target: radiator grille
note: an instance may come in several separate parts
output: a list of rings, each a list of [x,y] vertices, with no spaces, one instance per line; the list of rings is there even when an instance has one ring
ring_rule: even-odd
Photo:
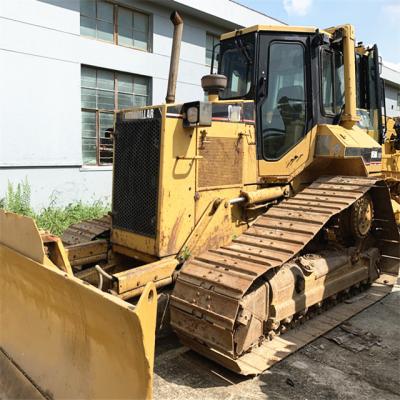
[[[116,131],[114,161],[113,196],[113,226],[122,229],[150,237],[155,237],[157,224],[158,178],[159,178],[160,150],[161,118],[148,119],[122,120],[116,122]]]

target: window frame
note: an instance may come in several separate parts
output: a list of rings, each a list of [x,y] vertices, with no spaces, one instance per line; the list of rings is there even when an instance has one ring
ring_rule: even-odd
[[[307,44],[300,40],[293,40],[282,38],[274,38],[268,41],[267,61],[266,70],[267,71],[266,76],[267,80],[265,84],[266,86],[266,92],[265,96],[261,102],[259,102],[258,107],[259,120],[256,125],[259,127],[261,138],[261,145],[259,150],[262,156],[262,159],[268,162],[276,162],[280,160],[294,148],[299,143],[304,139],[308,131],[308,122],[310,110],[310,107],[308,99],[308,92],[309,82],[307,77],[308,59],[307,60],[308,53]],[[304,111],[304,128],[299,140],[277,157],[275,158],[267,158],[264,152],[264,144],[262,134],[262,116],[261,110],[264,103],[268,98],[270,89],[269,85],[270,69],[270,58],[271,48],[273,44],[295,44],[301,46],[303,51],[304,69],[303,67],[304,85],[304,102],[305,106]]]
[[[94,0],[96,5],[96,37],[81,34],[79,35],[85,38],[95,40],[105,43],[113,44],[122,47],[137,50],[137,51],[152,52],[153,27],[152,14],[135,8],[128,5],[117,3],[113,1],[105,0],[101,0],[104,2],[113,5],[113,40],[111,41],[104,40],[97,37],[97,4],[98,0]],[[133,46],[128,46],[123,44],[119,44],[118,35],[118,13],[120,8],[125,9],[131,12],[135,13],[139,13],[144,15],[148,17],[147,42],[147,49],[142,48]],[[80,17],[84,16],[85,18],[89,18],[80,11]]]
[[[152,102],[152,77],[121,71],[107,69],[105,68],[81,64],[81,81],[80,88],[82,97],[82,89],[95,89],[86,86],[82,86],[82,69],[86,68],[94,70],[96,73],[96,108],[83,107],[81,98],[81,123],[82,157],[82,166],[87,167],[109,167],[113,165],[113,159],[110,163],[101,162],[100,154],[101,148],[100,115],[103,114],[113,114],[113,126],[115,126],[117,113],[126,108],[118,108],[118,74],[124,74],[130,76],[134,79],[136,77],[140,77],[147,80],[147,96],[141,95],[137,95],[140,97],[146,97],[146,105],[150,105]],[[82,112],[91,112],[95,114],[95,132],[96,154],[96,163],[91,164],[89,163],[85,163],[83,159],[83,140],[84,138],[82,132]],[[110,89],[99,89],[97,85],[97,75],[98,71],[105,71],[113,74],[114,109],[97,108],[97,98],[98,94],[97,91],[113,91]],[[111,144],[113,156],[114,156],[114,148],[113,143]],[[132,106],[131,108],[143,107],[142,106]],[[121,91],[122,94],[127,94],[129,93]],[[135,96],[134,91],[131,95]]]

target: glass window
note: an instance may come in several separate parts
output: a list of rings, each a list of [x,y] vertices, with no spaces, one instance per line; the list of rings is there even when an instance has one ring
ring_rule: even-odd
[[[134,85],[133,83],[134,79],[131,75],[119,73],[118,76],[118,106],[120,110],[126,108],[133,107],[133,89]]]
[[[133,12],[123,8],[118,9],[118,44],[130,47],[133,47],[134,42],[133,39]]]
[[[104,1],[100,0],[97,0],[97,19],[110,23],[113,23],[113,5]]]
[[[357,124],[361,129],[370,130],[372,131],[373,129],[373,124],[371,120],[369,111],[364,109],[357,109],[357,114],[360,118]]]
[[[344,86],[344,72],[343,57],[341,53],[327,50],[323,50],[321,54],[322,98],[323,114],[334,115],[339,114],[344,104],[345,87]]]
[[[80,20],[80,31],[81,35],[96,38],[96,20],[91,18],[86,17],[81,15]]]
[[[261,123],[263,151],[265,159],[278,159],[295,145],[304,136],[306,119],[305,74],[305,70],[304,49],[303,45],[296,43],[288,43],[274,42],[270,45],[269,54],[268,83],[268,91],[267,96],[261,107]]]
[[[82,65],[81,74],[81,86],[93,88],[96,88],[96,78],[97,74],[96,73],[96,69],[90,68],[83,66]]]
[[[130,108],[136,106],[144,106],[150,104],[150,79],[146,77],[123,73],[118,73],[113,71],[84,66],[81,67],[81,96],[82,118],[82,144],[83,160],[84,164],[99,165],[103,165],[112,164],[113,144],[109,129],[113,128],[116,113],[119,109]]]
[[[103,70],[99,69],[98,71],[97,69],[97,86],[99,89],[110,90],[114,91],[114,73],[111,71]]]
[[[133,93],[133,80],[132,75],[119,73],[118,76],[118,91],[120,92]]]
[[[119,109],[129,108],[135,106],[143,106],[147,104],[147,101],[149,86],[148,78],[139,76],[134,76],[126,74],[118,73],[118,105]]]
[[[81,35],[91,37],[110,42],[113,42],[114,38],[114,5],[102,0],[81,0],[80,4],[81,22]]]
[[[227,86],[221,94],[221,99],[227,99],[243,97],[249,93],[251,87],[253,70],[253,61],[254,47],[252,43],[240,41],[236,44],[232,43],[232,46],[223,52],[220,65],[220,73],[227,77]]]
[[[90,18],[96,18],[96,2],[93,0],[81,0],[80,3],[80,10],[81,16],[83,15]]]
[[[138,49],[147,50],[148,46],[148,36],[147,32],[143,32],[137,31],[134,30],[134,47]]]
[[[148,29],[148,16],[144,14],[138,12],[134,12],[134,27],[135,31],[147,33]]]
[[[212,62],[212,55],[214,46],[218,43],[219,43],[219,37],[216,35],[212,35],[214,34],[207,33],[206,36],[206,48],[205,46],[206,52],[205,56],[206,60],[206,64],[207,66],[211,66]],[[216,51],[214,58],[214,67],[217,71],[218,67],[218,48],[217,46]]]
[[[334,58],[335,78],[335,99],[336,113],[340,113],[341,110],[345,102],[345,92],[344,73],[344,69],[343,56],[340,52],[335,52]]]
[[[82,107],[87,108],[95,108],[109,110],[114,110],[115,107],[114,102],[115,95],[114,90],[114,72],[97,69],[86,67],[82,67],[81,76],[81,95]]]
[[[82,111],[82,141],[83,163],[86,164],[96,164],[96,113],[89,111]]]
[[[397,95],[397,110],[400,110],[400,92],[398,92]]]
[[[335,112],[334,102],[333,77],[332,53],[328,51],[324,50],[321,57],[322,63],[322,101],[324,113],[330,114],[334,114]]]
[[[137,76],[137,77],[134,78],[134,93],[137,95],[147,96],[148,92],[148,83],[147,78]]]
[[[99,159],[101,162],[101,164],[111,164],[113,160],[113,143],[112,138],[109,131],[113,129],[114,125],[115,113],[109,113],[99,112],[99,143],[98,147]]]
[[[148,50],[149,46],[149,16],[112,3],[104,0],[81,0],[80,6],[81,18],[81,35],[129,47]],[[117,21],[115,26],[114,19],[115,17]]]
[[[133,47],[145,50],[149,49],[148,48],[148,42],[149,18],[147,15],[129,10],[119,6],[118,11],[118,44],[130,47]]]

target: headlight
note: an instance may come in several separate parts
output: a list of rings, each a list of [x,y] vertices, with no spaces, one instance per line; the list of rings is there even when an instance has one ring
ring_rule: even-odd
[[[191,124],[196,124],[198,121],[199,114],[198,112],[198,108],[194,106],[190,107],[189,107],[186,112],[186,117],[187,121]]]
[[[208,102],[194,101],[195,102],[184,103],[182,106],[181,112],[183,116],[183,128],[192,128],[196,126],[211,126],[212,118],[212,103]]]

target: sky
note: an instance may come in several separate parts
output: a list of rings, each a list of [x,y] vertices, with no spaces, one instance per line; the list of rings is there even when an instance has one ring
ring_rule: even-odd
[[[379,52],[387,66],[400,70],[400,0],[274,0],[234,0],[239,3],[266,14],[290,25],[305,25],[323,28],[350,23],[355,26],[356,36],[356,42],[362,41],[366,45],[377,44]]]

